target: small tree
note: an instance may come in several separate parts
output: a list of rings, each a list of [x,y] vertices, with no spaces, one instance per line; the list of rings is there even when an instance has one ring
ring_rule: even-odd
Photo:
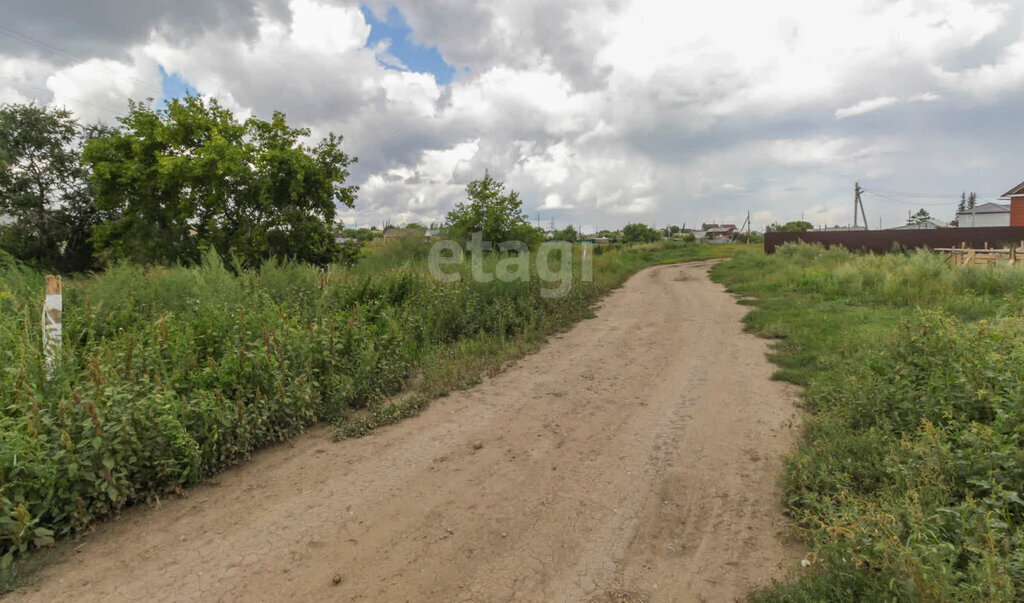
[[[956,214],[954,217],[954,219],[949,222],[949,225],[954,227],[959,226],[959,215],[966,213],[967,209],[967,197],[966,192],[962,192],[961,198],[957,206]]]
[[[466,188],[467,203],[460,202],[446,215],[446,222],[450,235],[457,240],[468,241],[474,233],[482,233],[482,240],[496,244],[507,241],[520,241],[533,248],[543,240],[539,231],[530,225],[522,208],[522,203],[516,190],[504,195],[504,184],[490,176],[486,170],[484,178],[469,183]]]
[[[922,208],[915,213],[908,216],[907,225],[918,225],[922,223],[931,219],[931,217],[928,211]]]

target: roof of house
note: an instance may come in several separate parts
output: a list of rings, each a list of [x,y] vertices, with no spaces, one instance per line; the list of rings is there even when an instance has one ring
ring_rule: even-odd
[[[1009,205],[1000,204],[990,202],[975,206],[975,208],[966,210],[963,212],[958,212],[958,215],[987,214],[998,213],[1009,213],[1010,209]]]
[[[917,223],[904,225],[890,228],[887,230],[910,230],[923,229],[922,223],[930,223],[937,228],[947,228],[948,224],[944,221],[933,218],[929,218]]]
[[[1002,195],[1003,198],[1020,195],[1024,195],[1024,181],[1015,187],[1010,190]]]

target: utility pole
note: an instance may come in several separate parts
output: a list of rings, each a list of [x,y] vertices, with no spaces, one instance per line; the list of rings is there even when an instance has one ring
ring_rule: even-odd
[[[861,217],[863,219],[865,231],[869,229],[868,224],[864,210],[861,194],[863,190],[859,185],[859,183],[855,183],[854,216],[854,228],[858,227],[858,209]]]
[[[749,210],[746,215],[746,218],[740,228],[740,232],[743,233],[745,228],[748,239],[749,240],[750,233],[751,229],[750,220],[750,215]]]

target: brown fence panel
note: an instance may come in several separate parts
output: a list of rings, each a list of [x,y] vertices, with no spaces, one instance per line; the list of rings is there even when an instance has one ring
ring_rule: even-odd
[[[766,234],[764,248],[766,253],[773,253],[777,247],[786,243],[801,242],[821,244],[826,247],[841,246],[852,251],[863,250],[881,253],[892,251],[897,246],[904,249],[925,248],[942,248],[957,247],[964,243],[968,248],[999,247],[1005,247],[1018,244],[1024,240],[1024,227],[975,227],[973,228],[952,228],[909,230],[841,231],[802,232],[788,233],[775,232]]]

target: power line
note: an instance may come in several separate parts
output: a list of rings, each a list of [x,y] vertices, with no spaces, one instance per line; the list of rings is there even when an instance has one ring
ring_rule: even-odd
[[[119,110],[96,104],[79,98],[67,96],[67,99],[99,109],[116,115],[123,112],[124,109]],[[10,81],[19,86],[24,86],[45,92],[55,96],[54,91],[47,88],[40,87],[30,83],[14,79],[8,76],[0,75],[0,78]]]
[[[12,29],[0,24],[0,34],[6,35],[10,38],[26,43],[30,43],[49,50],[79,63],[84,63],[88,60],[67,52],[57,47]],[[130,76],[118,73],[112,69],[101,65],[93,64],[88,67],[101,69],[118,78],[126,80],[140,86],[156,92],[162,96],[164,91],[148,83]]]
[[[877,189],[870,189],[870,192],[906,197],[923,198],[946,198],[959,200],[962,194],[930,193],[919,193],[892,191]],[[998,197],[1001,193],[997,192],[992,193],[975,193],[979,196],[984,197]],[[862,189],[868,192],[869,189]]]
[[[948,207],[955,206],[959,201],[959,197],[951,201],[939,203],[924,203],[899,199],[891,195],[882,193],[876,190],[860,189],[865,193],[871,194],[879,200],[905,205],[919,207]]]

